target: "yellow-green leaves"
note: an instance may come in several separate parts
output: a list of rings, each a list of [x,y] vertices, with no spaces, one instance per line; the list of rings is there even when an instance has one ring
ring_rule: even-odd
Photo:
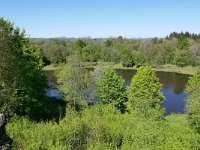
[[[153,115],[154,114],[156,114],[156,116],[160,113],[161,116],[163,113],[163,109],[161,106],[162,101],[164,100],[164,96],[163,95],[160,91],[162,86],[159,82],[158,78],[157,78],[155,73],[152,69],[151,67],[140,67],[137,71],[137,73],[132,79],[128,94],[128,106],[130,110],[135,110],[141,114],[142,114],[147,117],[149,117]]]
[[[101,78],[97,86],[98,88],[98,94],[99,102],[103,104],[115,103],[117,107],[123,107],[123,103],[126,99],[126,90],[124,86],[125,81],[122,77],[117,74],[115,70],[111,68],[108,68],[102,73]]]
[[[198,71],[193,77],[192,76],[188,82],[187,87],[186,89],[189,95],[188,97],[187,106],[188,119],[190,124],[197,129],[198,132],[200,132],[200,71]]]

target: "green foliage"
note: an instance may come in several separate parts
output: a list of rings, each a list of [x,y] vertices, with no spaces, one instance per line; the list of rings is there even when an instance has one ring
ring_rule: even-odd
[[[182,67],[188,65],[192,65],[191,61],[192,59],[191,53],[189,51],[183,50],[177,50],[175,54],[175,64]]]
[[[76,54],[85,61],[92,62],[96,62],[100,61],[107,62],[115,62],[122,63],[123,66],[131,66],[136,64],[136,66],[140,66],[144,64],[155,65],[176,64],[180,66],[191,65],[198,65],[200,53],[198,51],[200,45],[198,41],[199,39],[197,35],[188,33],[172,33],[169,38],[161,39],[157,38],[151,39],[142,39],[138,40],[134,39],[127,39],[122,37],[105,39],[90,39],[92,38],[76,39],[74,40],[65,38],[53,39],[32,39],[31,41],[41,47],[43,56],[43,60],[47,65],[51,60],[51,63],[61,63],[66,62],[66,57]],[[190,57],[184,57],[188,55]]]
[[[175,64],[179,66],[183,66],[181,67],[188,65],[194,65],[194,61],[192,60],[195,58],[192,58],[192,54],[189,50],[190,45],[187,37],[183,36],[180,36],[178,39],[178,46],[177,44],[178,50],[176,50],[175,57]]]
[[[133,56],[134,58],[134,62],[137,67],[143,65],[145,61],[145,59],[143,53],[139,51],[135,51],[137,52],[134,52]]]
[[[111,104],[106,105],[97,105],[86,109],[80,113],[75,112],[71,110],[68,110],[67,116],[57,124],[50,122],[35,123],[23,118],[13,118],[7,126],[7,132],[13,140],[13,149],[22,149],[26,150],[33,149],[57,149],[61,150],[68,149],[79,149],[83,150],[90,149],[100,150],[104,149],[108,150],[119,149],[125,150],[130,149],[136,149],[141,150],[145,149],[154,150],[158,150],[162,149],[166,150],[171,149],[190,150],[198,150],[200,147],[200,136],[191,129],[186,126],[171,126],[168,122],[163,120],[159,121],[148,119],[144,119],[131,113],[126,113],[122,114]]]
[[[189,95],[189,97],[187,103],[187,110],[189,123],[192,124],[190,125],[197,129],[198,132],[200,132],[200,71],[198,71],[194,76],[190,77],[189,81],[188,82],[187,87],[186,89]]]
[[[156,38],[147,40],[139,39],[141,40],[131,39],[127,39],[122,37],[105,39],[90,39],[92,38],[76,39],[74,40],[65,38],[51,39],[31,39],[32,43],[36,44],[40,46],[42,50],[43,60],[46,65],[51,61],[51,63],[62,63],[66,61],[66,56],[70,56],[76,54],[80,56],[84,61],[93,62],[101,61],[106,62],[116,62],[121,63],[125,66],[131,66],[136,64],[136,66],[140,66],[144,64],[155,65],[176,64],[180,66],[190,65],[194,66],[199,64],[199,59],[200,53],[198,52],[199,46],[199,35],[187,33],[172,33],[169,38],[162,39]],[[127,54],[132,54],[132,58]],[[183,52],[176,52],[178,51],[185,51]],[[190,57],[185,57],[187,55]],[[124,52],[121,50],[124,49]]]
[[[86,42],[80,39],[78,39],[75,44],[76,49],[81,53],[82,53],[82,49],[88,44]]]
[[[87,71],[82,68],[79,67],[81,67],[81,63],[77,57],[75,56],[73,57],[71,57],[70,60],[68,58],[68,65],[65,67],[59,72],[57,76],[58,80],[57,81],[59,85],[59,89],[61,93],[63,93],[64,98],[67,102],[67,105],[70,107],[75,109],[76,110],[80,110],[84,108],[87,103],[86,102],[87,90],[89,79],[89,75]]]
[[[133,110],[132,109],[148,118],[151,117],[158,117],[162,116],[164,111],[162,107],[161,106],[162,101],[164,100],[164,96],[163,95],[160,91],[162,86],[159,82],[158,78],[157,78],[155,73],[152,69],[151,67],[143,67],[145,66],[141,67],[137,70],[137,74],[132,78],[131,84],[129,88],[129,92],[128,99],[129,110]]]
[[[81,56],[83,59],[84,60],[87,62],[96,62],[98,60],[99,56],[99,48],[97,48],[91,45],[86,45],[86,46],[82,48],[82,51]]]
[[[94,104],[98,101],[97,94],[98,91],[97,86],[99,82],[101,79],[101,77],[103,73],[105,70],[105,68],[103,68],[99,66],[100,67],[95,68],[93,72],[92,70],[90,73],[91,78],[90,76],[90,80],[88,84],[88,90],[87,94],[88,93],[87,97],[89,104]]]
[[[11,119],[11,123],[7,125],[7,132],[9,132],[10,137],[14,140],[12,145],[14,149],[19,150],[17,149],[27,150],[31,150],[29,149],[36,150],[41,149],[58,150],[62,150],[66,149],[66,147],[63,140],[64,134],[60,128],[59,129],[59,125],[54,124],[56,123],[50,122],[45,123],[43,122],[39,123],[31,122],[29,119],[16,117]]]
[[[187,32],[183,33],[184,32],[176,33],[178,32],[173,32],[171,33],[170,33],[169,37],[166,37],[167,39],[170,38],[168,39],[175,38],[184,37],[194,39],[195,40],[200,39],[200,34],[191,33]]]
[[[160,52],[163,60],[164,64],[174,64],[175,54],[176,44],[171,40],[167,40],[163,41],[162,45],[161,43],[162,48]]]
[[[45,89],[47,85],[45,77],[41,67],[43,67],[40,53],[40,49],[36,46],[32,45],[27,37],[25,37],[25,32],[20,30],[19,28],[15,28],[13,24],[6,20],[0,17],[0,34],[4,35],[0,40],[0,61],[1,59],[0,66],[0,111],[12,115],[10,114],[16,113],[20,115],[28,115],[33,118],[40,114],[42,110],[41,108],[43,104],[43,100],[45,93]]]
[[[106,69],[103,73],[96,71],[91,78],[90,74],[82,68],[83,66],[79,58],[80,57],[87,61],[96,61],[100,60],[107,61],[121,61],[124,66],[133,66],[133,59],[135,64],[139,66],[145,63],[150,64],[158,64],[171,63],[174,59],[176,64],[182,66],[190,64],[194,64],[193,58],[198,58],[198,54],[195,49],[191,50],[188,39],[190,36],[197,37],[188,33],[178,36],[178,43],[173,42],[173,38],[163,46],[166,41],[155,39],[148,41],[135,41],[124,39],[121,35],[116,39],[110,39],[104,42],[87,39],[87,43],[80,39],[74,42],[69,42],[62,39],[58,40],[54,39],[47,43],[42,41],[43,45],[43,57],[54,63],[58,63],[65,62],[66,56],[77,53],[79,57],[72,56],[68,57],[67,61],[68,65],[64,69],[59,72],[58,77],[59,90],[61,91],[68,106],[65,118],[61,120],[65,107],[65,102],[44,96],[47,85],[45,77],[42,69],[43,66],[39,47],[31,44],[25,33],[8,21],[0,17],[0,112],[11,115],[11,119],[6,127],[7,132],[13,141],[13,149],[36,150],[40,149],[59,150],[73,149],[77,150],[114,149],[119,149],[123,150],[132,149],[147,149],[151,150],[170,149],[183,149],[200,150],[200,144],[200,72],[190,78],[187,87],[187,91],[189,94],[187,109],[188,122],[185,120],[185,116],[175,115],[169,116],[164,119],[159,119],[163,117],[164,109],[160,106],[164,98],[161,92],[161,85],[151,67],[141,67],[133,78],[129,89],[127,106],[129,110],[122,113],[119,111],[125,108],[124,103],[127,99],[127,94],[123,79],[111,68]],[[99,99],[99,103],[95,106],[89,107],[86,100],[93,99],[95,96],[97,90]],[[43,120],[53,119],[58,122],[34,122],[29,119]],[[94,96],[87,95],[94,89]],[[179,47],[174,58],[175,51],[175,47]],[[189,121],[192,128],[188,126]],[[28,117],[19,117],[19,115],[24,116]],[[92,84],[93,80],[97,82]]]
[[[100,103],[104,104],[115,103],[115,105],[121,108],[122,106],[123,108],[123,102],[125,101],[126,97],[126,90],[124,86],[125,81],[122,77],[118,75],[114,69],[110,68],[109,68],[105,70],[101,76],[101,78],[98,84],[97,85],[97,89],[98,93],[97,93],[99,100]]]
[[[121,60],[125,66],[130,66],[133,59],[135,64],[139,66],[145,63],[150,64],[171,63],[174,59],[173,55],[176,47],[178,48],[175,60],[178,65],[193,64],[191,59],[199,57],[192,52],[193,57],[188,57],[190,53],[188,39],[180,37],[178,43],[172,43],[173,39],[166,45],[167,49],[163,48],[163,40],[155,39],[151,41],[134,41],[125,39],[121,37],[104,42],[87,39],[87,43],[80,39],[67,45],[65,40],[54,40],[48,43],[44,42],[43,54],[47,59],[54,63],[65,62],[66,56],[77,53],[79,57],[70,56],[67,61],[68,65],[64,69],[59,72],[58,77],[59,90],[61,91],[68,106],[65,118],[59,121],[63,116],[65,103],[54,99],[45,97],[46,82],[42,68],[41,56],[39,47],[31,44],[29,40],[25,35],[24,31],[14,27],[13,24],[1,18],[0,21],[0,94],[0,111],[13,116],[6,127],[7,132],[13,141],[12,149],[23,149],[27,150],[40,149],[60,150],[73,149],[77,150],[96,149],[119,149],[123,150],[132,149],[147,149],[151,150],[162,149],[187,149],[196,150],[200,149],[200,137],[199,133],[200,123],[200,88],[200,72],[190,78],[187,87],[189,98],[187,106],[188,121],[193,128],[189,128],[183,116],[179,117],[175,116],[162,119],[164,110],[161,106],[164,97],[160,91],[161,85],[156,77],[155,72],[149,67],[143,67],[139,68],[137,73],[132,80],[128,95],[129,99],[127,103],[128,111],[120,112],[124,107],[124,103],[127,99],[127,94],[123,79],[111,68],[105,70],[102,74],[98,73],[92,77],[99,82],[92,85],[90,85],[93,80],[87,71],[82,68],[83,65],[79,59],[80,56],[86,61],[98,61],[98,60],[119,62]],[[88,95],[93,88],[96,95],[95,86],[97,85],[99,104],[89,107],[86,100],[90,99]],[[53,118],[59,123],[51,122],[35,122],[30,120],[30,118],[40,120]],[[23,117],[15,116],[12,114],[23,115],[27,115],[28,117]],[[189,38],[188,32],[185,36]],[[131,54],[134,54],[134,60]]]
[[[130,50],[126,48],[123,48],[121,51],[121,62],[123,67],[133,67],[134,63],[133,62],[133,58],[132,54]]]
[[[64,40],[61,40],[53,39],[47,42],[49,43],[42,47],[43,49],[43,51],[42,51],[45,57],[52,63],[62,63],[66,61],[66,58],[68,54],[69,56],[69,52],[66,50],[68,49],[66,44]]]
[[[104,42],[107,47],[109,47],[113,46],[112,40],[108,39]]]
[[[182,128],[184,127],[188,127],[188,123],[187,116],[186,114],[172,114],[170,115],[169,115],[165,117],[166,120],[166,122],[167,120],[170,125]]]
[[[190,45],[189,46],[189,42],[187,38],[182,36],[178,38],[178,49],[181,50],[188,50]]]

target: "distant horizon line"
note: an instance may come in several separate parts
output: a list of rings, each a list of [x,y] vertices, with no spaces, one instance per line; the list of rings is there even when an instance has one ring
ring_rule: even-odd
[[[101,37],[85,36],[76,36],[78,37],[74,36],[75,37],[71,36],[67,37],[68,36],[56,36],[52,37],[54,36],[50,37],[33,37],[29,34],[27,34],[28,37],[34,39],[53,39],[58,38],[73,39],[88,39],[86,38],[91,39],[106,39],[113,38],[117,38],[121,36],[123,37],[121,38],[130,39],[151,39],[156,38],[163,39],[170,35],[170,34],[175,32],[178,33],[185,33],[189,31],[182,32],[184,31],[179,32],[175,31],[174,31],[172,32],[171,32],[165,36],[159,36],[143,37],[133,37],[118,35],[120,36],[109,36]],[[189,32],[191,34],[200,35],[200,31],[199,33],[195,33]]]
[[[116,36],[102,37],[94,37],[90,36],[76,37],[70,37],[62,36],[48,37],[34,37],[28,36],[29,38],[34,39],[52,39],[57,38],[72,39],[102,39],[117,38],[121,36]],[[147,39],[160,38],[158,39],[166,38],[166,36],[164,37],[130,37],[122,36],[122,38],[127,39]]]

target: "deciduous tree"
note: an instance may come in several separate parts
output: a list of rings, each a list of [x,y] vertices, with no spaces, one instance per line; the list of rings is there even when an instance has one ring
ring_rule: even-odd
[[[86,101],[87,91],[89,79],[89,75],[87,71],[82,68],[81,67],[81,62],[78,57],[74,56],[71,56],[71,57],[67,59],[68,63],[57,75],[59,87],[60,92],[63,94],[64,98],[67,102],[67,105],[75,110],[79,111],[83,109],[87,104]]]
[[[9,114],[18,113],[16,114],[33,116],[41,111],[40,107],[44,98],[45,92],[46,82],[44,74],[42,70],[42,66],[43,66],[39,48],[31,44],[29,40],[25,35],[25,32],[20,30],[19,28],[15,28],[13,24],[6,20],[0,17],[0,32],[3,36],[0,40],[0,96],[0,111]]]
[[[147,67],[143,66],[137,70],[137,74],[132,78],[131,84],[129,89],[128,98],[128,106],[129,110],[134,110],[145,117],[159,117],[163,115],[164,110],[161,105],[162,101],[163,103],[164,98],[163,94],[160,91],[162,86],[159,82],[159,80],[156,76],[155,72],[153,71],[151,67]]]
[[[123,108],[123,104],[126,99],[126,89],[124,85],[125,81],[122,77],[117,74],[115,70],[111,68],[108,68],[102,73],[101,78],[97,86],[99,102],[103,104],[115,103],[116,106],[121,108],[122,106]]]

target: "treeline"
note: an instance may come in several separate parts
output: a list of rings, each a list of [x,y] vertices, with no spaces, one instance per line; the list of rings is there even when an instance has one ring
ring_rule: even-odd
[[[168,38],[162,39],[157,38],[149,39],[142,39],[138,40],[134,39],[127,39],[120,36],[118,38],[98,39],[82,38],[84,39],[67,39],[63,38],[51,39],[31,39],[32,43],[39,45],[42,51],[43,60],[46,65],[53,63],[65,63],[67,57],[75,54],[80,56],[81,60],[87,62],[114,62],[121,63],[124,67],[128,67],[145,65],[158,66],[156,65],[172,64],[180,66],[185,66],[189,65],[191,66],[195,66],[200,64],[200,40],[199,35],[187,33],[177,33],[175,32],[170,34]]]
[[[190,38],[195,40],[200,39],[200,34],[198,34],[186,32],[185,33],[183,32],[177,33],[179,32],[172,32],[169,36],[165,37],[168,39],[169,38],[178,38],[183,37]]]

